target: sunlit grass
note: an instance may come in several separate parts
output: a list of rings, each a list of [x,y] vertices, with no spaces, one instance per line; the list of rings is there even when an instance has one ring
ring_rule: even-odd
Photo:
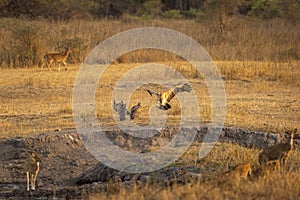
[[[255,130],[263,130],[269,132],[276,132],[299,127],[300,106],[299,78],[299,70],[298,63],[238,62],[223,62],[216,63],[224,80],[227,110],[225,125]],[[74,83],[79,67],[70,65],[69,70],[60,72],[56,71],[40,70],[36,68],[26,69],[11,69],[1,70],[0,79],[1,94],[0,99],[1,116],[0,120],[1,128],[0,133],[2,137],[11,137],[18,135],[37,133],[58,129],[74,128],[72,113],[72,93]],[[118,80],[131,68],[139,66],[139,64],[119,64],[110,67],[101,77],[96,94],[96,113],[101,123],[113,122],[111,105],[112,101],[111,96],[112,89]],[[200,111],[201,121],[206,122],[211,121],[211,105],[208,90],[204,81],[200,78],[186,76],[196,91]],[[142,103],[143,107],[138,124],[150,124],[149,109],[156,105],[156,97],[152,98],[141,88],[136,90],[127,104],[129,109],[139,101]],[[180,107],[175,97],[171,102],[175,109],[167,112],[171,119],[180,114]],[[191,69],[189,65],[183,62],[179,71]],[[176,69],[176,65],[169,64]],[[183,68],[186,64],[187,69]]]
[[[184,155],[173,165],[196,166],[201,169],[202,179],[199,181],[193,181],[183,185],[179,184],[174,184],[168,187],[163,187],[157,184],[149,184],[135,185],[129,188],[123,187],[118,188],[112,187],[108,184],[106,192],[89,195],[89,199],[165,199],[283,199],[297,199],[300,192],[300,187],[297,183],[299,179],[299,150],[293,151],[287,162],[287,167],[283,173],[275,172],[265,176],[255,174],[259,168],[258,159],[258,155],[261,150],[255,149],[249,149],[235,144],[217,143],[211,152],[204,159],[197,159],[197,154],[201,145],[194,143]],[[221,178],[225,178],[224,173],[242,163],[251,163],[254,172],[249,178],[249,180],[243,180],[239,182],[234,182],[234,180],[227,180],[224,182],[217,181]]]

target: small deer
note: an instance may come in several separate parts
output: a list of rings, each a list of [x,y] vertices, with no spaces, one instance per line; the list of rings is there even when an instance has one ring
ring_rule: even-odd
[[[248,177],[251,176],[252,172],[252,167],[250,163],[245,163],[243,164],[239,164],[232,169],[226,172],[223,176],[219,177],[218,182],[219,183],[234,183],[238,184],[241,180],[248,180]]]
[[[36,180],[40,167],[41,157],[36,153],[32,152],[31,155],[31,157],[26,160],[24,164],[24,170],[26,171],[27,183],[27,191],[31,190],[30,189],[30,183],[31,185],[31,189],[34,190],[35,190],[35,186]]]
[[[67,48],[65,52],[66,53],[49,53],[45,54],[44,58],[45,62],[47,65],[50,71],[51,71],[51,65],[54,63],[58,63],[59,65],[58,71],[60,71],[60,64],[63,64],[66,68],[67,66],[66,61],[68,57],[71,52],[71,48]],[[42,67],[43,69],[43,64]]]
[[[249,177],[252,173],[252,168],[250,163],[246,163],[244,164],[240,164],[235,167],[231,170],[225,173],[225,176],[232,176],[241,178],[246,179],[248,179],[248,175]]]
[[[259,155],[259,162],[263,170],[265,170],[270,166],[275,164],[274,170],[276,170],[280,171],[285,167],[286,163],[287,160],[290,155],[293,148],[293,143],[294,135],[297,131],[297,129],[294,129],[296,130],[290,132],[290,135],[289,140],[287,143],[283,143],[275,145],[263,150]]]

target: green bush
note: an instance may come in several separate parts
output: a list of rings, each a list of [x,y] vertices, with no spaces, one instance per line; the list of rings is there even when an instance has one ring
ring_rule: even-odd
[[[250,16],[254,16],[263,18],[264,19],[270,19],[274,18],[281,17],[285,14],[279,4],[279,1],[273,0],[259,0],[255,2],[255,3],[252,7],[249,13]]]
[[[178,19],[182,18],[182,16],[180,10],[168,10],[164,12],[163,16],[167,18]]]
[[[196,19],[200,19],[204,18],[205,14],[206,13],[201,10],[193,9],[189,9],[191,10],[188,10],[183,13],[186,18]]]

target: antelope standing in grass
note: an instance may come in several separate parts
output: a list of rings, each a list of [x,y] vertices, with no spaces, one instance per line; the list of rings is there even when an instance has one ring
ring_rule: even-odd
[[[239,178],[248,179],[248,175],[249,177],[252,173],[252,168],[250,163],[246,163],[244,164],[240,164],[235,167],[229,171],[225,173],[225,177],[232,177]]]
[[[263,170],[265,170],[272,165],[276,167],[273,168],[273,170],[276,170],[281,171],[284,166],[285,168],[286,162],[287,160],[290,155],[293,148],[293,143],[294,135],[297,131],[297,129],[294,129],[296,130],[290,132],[289,140],[287,143],[283,143],[272,146],[263,150],[259,155],[259,162]]]
[[[31,155],[31,157],[26,160],[24,164],[24,170],[26,171],[27,185],[27,191],[31,190],[30,189],[30,183],[31,185],[31,189],[34,190],[35,190],[35,186],[36,180],[40,167],[41,157],[36,153],[32,152]]]
[[[237,184],[242,180],[248,180],[248,177],[252,175],[252,167],[250,163],[246,163],[242,164],[239,164],[232,169],[226,172],[223,176],[219,177],[218,182],[219,183],[223,183],[231,184],[233,183]]]
[[[50,70],[51,72],[51,66],[53,63],[57,63],[59,66],[58,71],[60,71],[60,64],[63,64],[66,68],[67,66],[66,61],[68,57],[71,52],[71,49],[69,48],[67,48],[65,52],[66,53],[47,53],[44,57],[45,62]],[[43,66],[42,67],[43,69]]]

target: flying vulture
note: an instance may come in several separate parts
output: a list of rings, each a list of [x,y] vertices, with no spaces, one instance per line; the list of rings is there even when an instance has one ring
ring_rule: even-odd
[[[169,90],[166,92],[155,92],[151,90],[147,89],[144,89],[152,96],[154,93],[157,97],[158,105],[159,108],[163,110],[167,110],[171,108],[170,102],[175,95],[180,92],[189,92],[193,89],[192,88],[189,84],[185,83],[183,84],[179,84],[174,86]]]

